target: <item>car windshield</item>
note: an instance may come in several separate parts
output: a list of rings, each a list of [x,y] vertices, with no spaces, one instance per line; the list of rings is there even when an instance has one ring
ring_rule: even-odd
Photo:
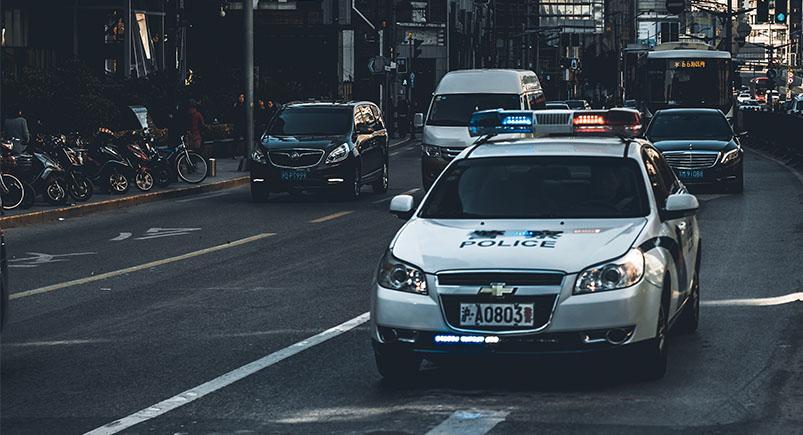
[[[273,136],[338,136],[347,134],[351,130],[352,120],[352,109],[348,107],[291,107],[281,111],[273,120],[268,129],[268,133]]]
[[[496,109],[503,109],[516,110],[521,108],[520,97],[516,94],[442,94],[434,97],[427,124],[434,126],[456,126],[467,127],[472,114],[477,111]]]
[[[574,110],[583,109],[585,108],[585,101],[583,100],[568,100],[565,102],[569,107],[569,108]]]
[[[564,103],[547,103],[545,106],[546,109],[551,110],[567,110],[570,108]]]
[[[645,135],[654,142],[665,140],[693,140],[697,139],[718,140],[731,140],[733,132],[726,118],[719,112],[682,111],[669,113],[657,113],[653,119]]]
[[[461,160],[452,165],[436,184],[422,209],[421,217],[441,219],[523,219],[555,218],[622,218],[646,216],[649,212],[645,186],[638,163],[631,159],[604,157],[497,157]]]

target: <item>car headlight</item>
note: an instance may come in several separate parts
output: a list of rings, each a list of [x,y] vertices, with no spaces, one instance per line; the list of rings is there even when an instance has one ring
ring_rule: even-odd
[[[337,147],[332,150],[327,157],[326,162],[328,164],[337,163],[342,161],[347,158],[350,151],[349,143],[343,143]]]
[[[429,157],[440,158],[441,156],[441,148],[437,146],[432,145],[422,144],[422,150],[425,155]]]
[[[377,282],[383,287],[394,290],[424,295],[428,294],[426,279],[425,275],[422,270],[397,259],[388,251],[384,256],[379,267],[377,278]]]
[[[253,152],[251,156],[252,160],[258,163],[265,164],[267,164],[267,158],[265,152],[260,148],[256,148]]]
[[[643,276],[645,263],[643,253],[637,249],[631,249],[627,254],[620,258],[606,263],[590,267],[579,274],[575,284],[574,294],[583,294],[620,289],[631,286],[639,282]]]
[[[725,153],[724,154],[722,158],[721,164],[725,164],[735,160],[738,157],[739,153],[739,149],[737,148],[732,150]]]

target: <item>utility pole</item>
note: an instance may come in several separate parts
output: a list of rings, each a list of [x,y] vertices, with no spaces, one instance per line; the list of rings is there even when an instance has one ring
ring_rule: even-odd
[[[243,0],[243,17],[244,39],[244,60],[243,65],[244,73],[246,117],[246,123],[244,155],[240,165],[241,170],[247,169],[247,162],[253,151],[254,143],[254,121],[253,117],[254,107],[254,53],[253,42],[254,38],[253,21],[254,0]]]
[[[726,42],[725,46],[726,50],[732,55],[733,53],[732,41],[733,41],[732,33],[733,23],[733,8],[732,4],[733,0],[727,0],[727,16],[725,34]]]

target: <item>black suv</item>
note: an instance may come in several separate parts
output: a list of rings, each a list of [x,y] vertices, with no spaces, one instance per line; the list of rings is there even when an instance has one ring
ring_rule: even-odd
[[[296,192],[306,190],[333,189],[349,199],[357,199],[363,185],[370,184],[374,192],[383,193],[388,190],[388,135],[379,108],[371,102],[315,102],[287,104],[274,116],[251,157],[250,168],[252,198],[256,201],[266,201],[272,192]]]

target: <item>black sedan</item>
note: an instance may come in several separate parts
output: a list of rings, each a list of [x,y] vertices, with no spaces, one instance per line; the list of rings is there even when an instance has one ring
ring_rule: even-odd
[[[378,107],[371,102],[327,103],[318,102],[291,104],[285,106],[276,114],[252,155],[250,165],[252,198],[256,201],[266,201],[271,192],[297,192],[307,190],[334,190],[348,198],[358,198],[363,185],[370,185],[375,192],[384,193],[388,188],[388,135]]]
[[[743,190],[743,150],[735,133],[722,112],[716,109],[686,108],[658,110],[651,121],[645,135],[661,152],[680,180],[688,185],[705,184],[723,186],[729,191],[740,194]]]

